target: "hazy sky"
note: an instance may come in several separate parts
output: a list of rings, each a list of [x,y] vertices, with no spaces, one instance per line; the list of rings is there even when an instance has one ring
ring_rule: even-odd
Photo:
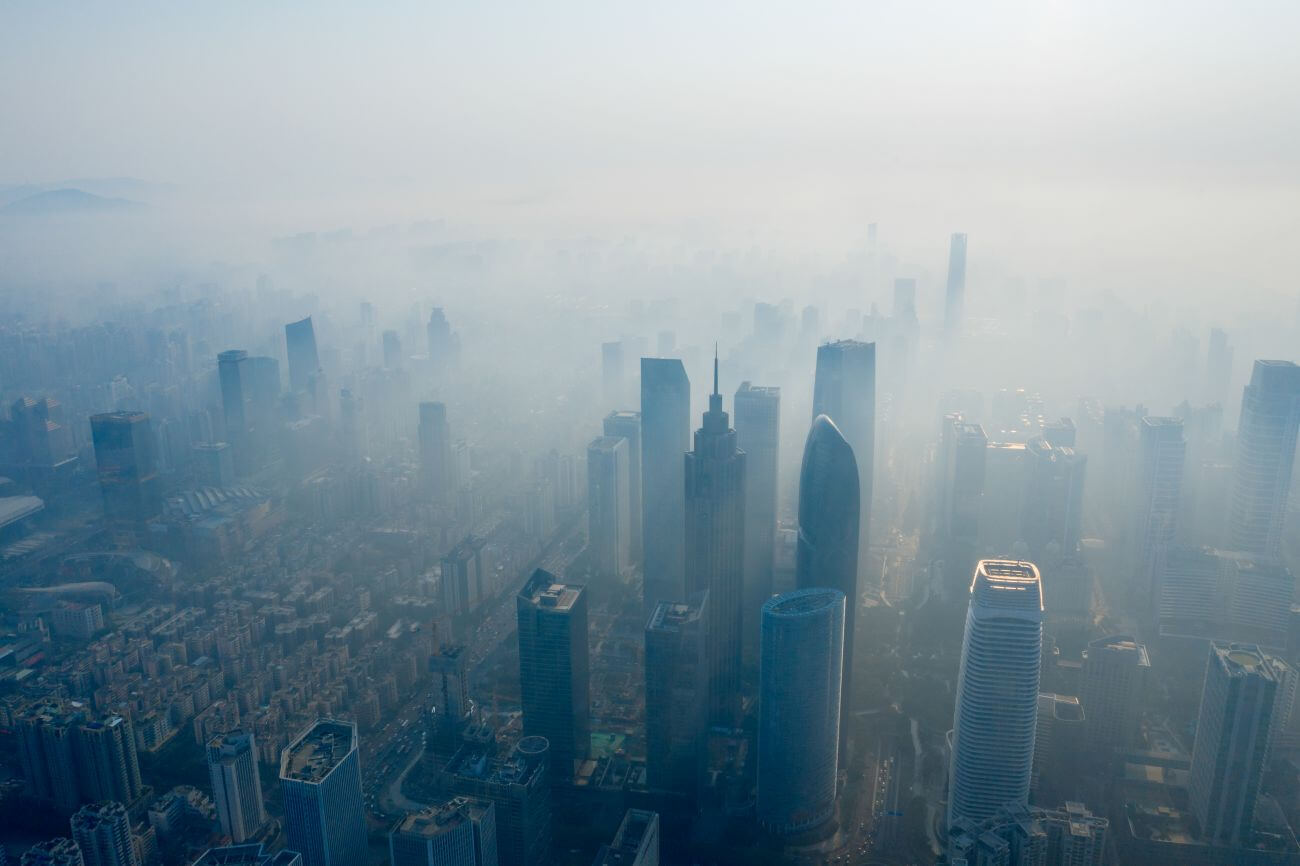
[[[966,229],[974,251],[1122,290],[1126,281],[1170,292],[1235,284],[1245,293],[1292,293],[1300,191],[1300,3],[1001,3],[541,2],[391,3],[50,3],[9,1],[0,10],[0,183],[123,175],[168,182],[227,206],[319,228],[419,216],[462,216],[488,225],[619,226],[702,219],[812,247],[847,245],[873,219],[904,254],[940,266],[947,232]]]

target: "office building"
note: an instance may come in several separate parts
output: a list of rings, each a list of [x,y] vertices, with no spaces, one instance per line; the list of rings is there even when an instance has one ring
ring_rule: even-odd
[[[519,741],[513,754],[504,758],[494,756],[490,746],[465,745],[456,753],[438,777],[439,788],[452,794],[493,803],[499,866],[542,866],[549,861],[551,842],[551,794],[548,776],[548,743],[543,737],[524,737]]]
[[[610,845],[602,846],[592,866],[659,866],[660,822],[658,813],[641,809],[628,809]]]
[[[1266,758],[1277,690],[1280,684],[1265,654],[1254,645],[1213,642],[1210,647],[1188,783],[1188,796],[1192,813],[1199,823],[1201,839],[1211,844],[1238,846],[1250,843],[1256,805]]]
[[[546,570],[537,569],[517,595],[521,698],[524,734],[529,737],[542,737],[548,741],[553,783],[567,782],[573,777],[575,760],[585,759],[590,748],[588,627],[586,594],[584,586],[562,583]]]
[[[251,367],[247,350],[227,350],[218,354],[218,372],[225,426],[225,439],[233,449],[236,473],[241,476],[249,473],[253,467],[253,455],[250,450],[251,440],[249,398]]]
[[[356,729],[355,723],[321,719],[316,722],[284,749],[281,755],[279,776],[284,807],[284,826],[289,848],[302,854],[303,866],[349,866],[367,862],[368,850]]]
[[[958,677],[949,778],[948,826],[963,818],[976,822],[985,821],[1007,803],[1027,805],[1031,778],[1041,666],[1043,609],[1041,579],[1033,563],[983,559],[977,566],[971,589]]]
[[[817,355],[812,419],[824,414],[831,420],[852,448],[858,470],[859,486],[859,573],[866,574],[874,469],[876,362],[875,344],[849,340],[820,345]]]
[[[389,329],[382,332],[382,339],[383,364],[386,369],[395,370],[402,367],[402,349],[399,335],[397,331]]]
[[[105,518],[110,521],[139,524],[159,515],[162,506],[155,441],[147,413],[124,411],[93,415],[90,419],[98,480],[103,499]]]
[[[258,832],[267,821],[257,762],[257,751],[252,730],[235,730],[214,737],[206,746],[207,760],[214,801],[223,832],[235,843],[242,843]]]
[[[235,468],[231,446],[225,442],[200,442],[192,446],[192,462],[196,482],[201,486],[223,489],[233,486],[235,482]]]
[[[1114,750],[1134,747],[1138,741],[1142,699],[1151,667],[1146,647],[1132,636],[1115,635],[1092,640],[1084,652],[1078,696],[1084,708],[1086,740],[1089,752],[1100,757]]]
[[[1082,535],[1083,492],[1086,458],[1068,446],[1055,446],[1040,436],[1030,439],[1026,446],[1026,489],[1022,514],[1020,538],[1026,543],[1031,557],[1054,564],[1076,556]]]
[[[756,810],[759,823],[770,832],[785,835],[805,831],[826,821],[833,815],[838,775],[846,596],[834,588],[799,589],[767,600],[762,609],[760,661],[760,710],[758,736],[758,784]]]
[[[313,381],[320,371],[320,364],[312,320],[309,316],[304,319],[286,324],[285,331],[290,390],[294,392],[310,392],[313,388]]]
[[[762,605],[773,593],[775,542],[778,495],[780,388],[762,387],[743,382],[734,397],[734,419],[738,448],[746,454],[744,557],[744,609],[747,614],[742,642],[746,659],[756,659],[759,633],[758,613]]]
[[[85,866],[139,866],[132,838],[130,819],[123,804],[107,801],[91,805],[83,806],[71,819],[72,838],[80,851]]]
[[[694,796],[700,784],[703,765],[703,748],[707,719],[707,661],[705,639],[708,593],[701,593],[687,603],[660,602],[650,617],[645,630],[645,697],[647,776],[651,789]]]
[[[495,866],[498,862],[495,815],[495,807],[492,802],[457,796],[446,802],[415,813],[408,813],[389,834],[390,866]]]
[[[588,514],[588,543],[594,569],[603,578],[616,578],[624,574],[630,566],[631,517],[630,512],[630,459],[628,442],[625,438],[607,435],[597,438],[590,443],[587,450]]]
[[[1030,791],[1031,799],[1041,802],[1050,802],[1056,799],[1047,793],[1054,792],[1061,782],[1074,782],[1082,773],[1083,767],[1078,744],[1083,740],[1087,715],[1078,697],[1051,693],[1040,693],[1038,697]]]
[[[1135,584],[1140,592],[1140,608],[1147,611],[1155,601],[1153,594],[1156,568],[1164,552],[1175,540],[1182,488],[1186,447],[1181,419],[1147,416],[1141,420],[1134,538],[1138,541],[1137,571]]]
[[[65,837],[61,837],[39,842],[22,855],[21,866],[86,866],[79,848],[73,840]]]
[[[426,327],[429,359],[437,376],[458,366],[460,350],[459,334],[453,332],[442,308],[434,307],[431,312],[430,319]]]
[[[814,421],[805,443],[800,479],[795,585],[800,590],[828,587],[842,593],[846,599],[842,682],[839,696],[841,707],[839,751],[842,759],[847,757],[847,737],[849,725],[856,611],[858,606],[859,518],[859,478],[853,449],[832,420],[823,414]]]
[[[1010,803],[982,822],[960,819],[949,830],[948,863],[971,866],[1101,866],[1106,860],[1106,841],[1109,828],[1109,820],[1095,816],[1082,803],[1066,802],[1063,807],[1055,810]]]
[[[293,850],[283,849],[273,854],[265,851],[261,843],[250,843],[208,849],[194,864],[194,866],[303,866],[302,856]]]
[[[1288,361],[1258,360],[1254,365],[1250,382],[1244,389],[1238,432],[1228,524],[1227,545],[1229,549],[1267,558],[1277,558],[1280,553],[1300,421],[1300,366]]]
[[[640,562],[643,554],[642,527],[642,479],[641,418],[639,412],[627,411],[613,411],[603,419],[603,431],[605,436],[623,437],[628,443],[628,506],[630,530],[629,540],[630,556],[633,562]]]
[[[983,505],[988,447],[987,437],[981,425],[965,422],[959,412],[945,416],[936,462],[937,533],[941,541],[945,571],[945,587],[954,592],[966,586],[978,558],[981,514]]]
[[[1161,637],[1180,637],[1255,644],[1274,650],[1287,646],[1291,600],[1294,596],[1295,581],[1292,573],[1281,561],[1222,550],[1173,546],[1164,551],[1160,574],[1158,626]]]
[[[438,402],[420,402],[419,410],[418,438],[421,480],[426,496],[435,502],[446,503],[452,501],[457,487],[455,466],[452,453],[452,441],[445,404]]]
[[[9,445],[11,450],[10,459],[14,465],[29,471],[33,483],[48,479],[53,473],[74,469],[77,462],[77,455],[71,429],[66,424],[63,408],[59,401],[50,397],[35,399],[24,395],[10,404]]]
[[[644,609],[648,615],[659,601],[675,601],[685,597],[684,561],[685,505],[685,484],[682,466],[683,456],[690,448],[690,403],[689,380],[679,359],[641,358],[641,379],[643,533]]]
[[[740,721],[743,618],[743,585],[746,455],[738,449],[736,431],[730,427],[728,414],[722,410],[722,397],[718,389],[718,360],[714,358],[714,386],[702,427],[695,432],[694,450],[685,456],[685,553],[687,595],[709,592],[706,637],[709,672],[709,720],[712,725],[733,726]]]
[[[615,407],[623,403],[625,383],[624,360],[624,348],[622,342],[615,341],[601,343],[602,396],[605,408]]]
[[[963,331],[964,321],[964,299],[966,279],[967,237],[966,233],[955,233],[951,235],[945,300],[944,335],[950,339],[960,337]]]

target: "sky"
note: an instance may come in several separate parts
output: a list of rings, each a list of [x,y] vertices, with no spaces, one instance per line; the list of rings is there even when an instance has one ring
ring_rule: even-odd
[[[172,185],[213,212],[280,232],[430,217],[455,217],[498,231],[613,231],[690,226],[816,253],[852,245],[872,220],[901,253],[941,267],[947,234],[965,229],[975,249],[1035,275],[1174,297],[1230,290],[1263,299],[1295,292],[1289,243],[1300,230],[1300,54],[1294,51],[1298,3],[986,3],[672,2],[275,3],[7,2],[0,11],[0,183],[44,182],[77,177],[129,176]]]

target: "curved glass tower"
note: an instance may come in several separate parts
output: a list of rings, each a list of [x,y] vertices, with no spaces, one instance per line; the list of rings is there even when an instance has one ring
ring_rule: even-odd
[[[859,476],[854,451],[833,421],[825,415],[819,415],[814,421],[805,443],[800,479],[796,576],[796,589],[833,588],[846,597],[842,683],[841,687],[840,755],[845,758],[854,641],[859,535]]]
[[[841,681],[845,626],[845,595],[834,588],[801,589],[769,599],[762,608],[761,626],[757,817],[769,832],[784,834],[799,832],[824,822],[833,815],[836,794],[839,745]]]
[[[1042,646],[1043,607],[1040,574],[1033,563],[998,560],[980,560],[972,583],[958,679],[949,780],[948,827],[960,818],[981,822],[1009,803],[1028,804],[1034,748]]]

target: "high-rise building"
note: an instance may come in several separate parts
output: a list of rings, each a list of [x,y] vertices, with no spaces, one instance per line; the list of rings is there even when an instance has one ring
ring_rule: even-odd
[[[971,589],[958,677],[949,778],[948,826],[963,818],[978,822],[991,818],[1005,803],[1027,805],[1032,771],[1041,665],[1043,608],[1041,578],[1033,563],[983,559],[977,566]]]
[[[1300,366],[1288,361],[1256,360],[1250,382],[1244,389],[1237,439],[1237,446],[1228,525],[1228,548],[1275,559],[1280,553],[1288,495],[1290,488],[1300,420]]]
[[[495,805],[490,801],[456,797],[446,802],[415,813],[408,813],[389,834],[390,866],[494,866],[498,863],[495,812]]]
[[[709,724],[729,726],[738,724],[741,702],[744,542],[746,454],[738,449],[736,431],[731,429],[718,387],[718,360],[714,359],[714,386],[702,427],[695,432],[694,450],[685,455],[685,556],[687,595],[708,591],[709,597],[706,639],[709,673]]]
[[[700,784],[703,765],[703,748],[707,719],[707,661],[705,639],[708,593],[701,593],[687,603],[660,602],[650,617],[645,630],[645,694],[647,774],[650,788],[694,797]]]
[[[22,855],[21,866],[86,866],[78,846],[73,840],[65,837],[61,837],[39,842]]]
[[[1175,540],[1182,487],[1186,446],[1181,419],[1147,416],[1141,422],[1139,467],[1137,488],[1135,537],[1139,545],[1136,581],[1141,607],[1148,610],[1154,603],[1154,579],[1157,566],[1164,552]]]
[[[402,349],[399,335],[397,331],[389,329],[382,332],[382,346],[384,367],[390,370],[395,370],[402,367]]]
[[[249,354],[244,350],[227,350],[218,354],[218,372],[226,434],[224,439],[233,447],[236,472],[240,475],[247,475],[253,467],[253,456],[251,450],[249,399],[250,384],[247,380],[250,375]]]
[[[1109,820],[1095,816],[1081,803],[1067,801],[1063,807],[1054,810],[1011,803],[983,822],[960,819],[950,828],[948,862],[982,866],[1100,866],[1105,862],[1106,838],[1109,827]]]
[[[1092,640],[1085,649],[1078,695],[1085,711],[1085,729],[1089,752],[1100,757],[1113,750],[1129,747],[1136,743],[1139,731],[1141,699],[1150,669],[1150,662],[1146,647],[1131,636],[1115,635]]]
[[[102,718],[83,722],[76,728],[76,746],[78,774],[83,801],[94,802],[113,800],[130,806],[141,796],[143,789],[137,756],[135,737],[132,724],[127,717],[109,713]]]
[[[951,237],[945,299],[944,335],[950,339],[961,336],[964,323],[964,299],[966,279],[967,237],[966,233],[954,233]]]
[[[630,529],[629,543],[631,560],[640,562],[643,554],[642,525],[642,473],[641,418],[639,412],[627,411],[613,411],[603,420],[603,431],[606,436],[622,437],[628,443],[628,505]]]
[[[147,413],[126,411],[92,415],[90,420],[96,460],[97,475],[103,499],[105,516],[107,520],[138,524],[158,515],[162,504],[155,443]]]
[[[684,367],[679,359],[641,358],[641,378],[643,533],[644,608],[648,615],[659,601],[673,601],[685,598],[684,559],[685,507],[685,484],[681,457],[690,449],[690,386]]]
[[[313,387],[313,380],[321,370],[312,320],[309,316],[301,320],[285,324],[286,345],[289,373],[290,390],[296,392],[311,391]]]
[[[1188,783],[1189,802],[1204,841],[1213,844],[1236,846],[1250,842],[1255,809],[1265,765],[1278,683],[1267,657],[1254,645],[1213,642],[1210,647]]]
[[[456,367],[459,363],[460,343],[458,334],[453,332],[442,308],[434,307],[431,312],[430,319],[426,328],[429,359],[436,375]]]
[[[830,418],[852,448],[859,475],[859,572],[866,574],[874,469],[876,354],[875,344],[849,340],[820,345],[817,354],[812,420],[823,414]]]
[[[588,541],[594,567],[603,578],[617,577],[625,573],[630,564],[630,462],[628,441],[621,437],[607,435],[596,438],[589,444],[587,453],[588,511]]]
[[[977,559],[988,450],[987,436],[980,425],[965,422],[959,412],[945,416],[936,463],[936,500],[938,504],[936,530],[941,541],[945,568],[945,585],[953,591],[965,586]]]
[[[601,343],[602,396],[606,409],[623,404],[625,379],[623,343],[618,341]]]
[[[431,720],[429,746],[437,756],[449,756],[459,747],[462,733],[471,710],[468,685],[468,655],[463,645],[443,644],[436,649],[430,657],[429,668],[434,678],[434,690],[435,712]]]
[[[134,847],[129,816],[122,803],[108,801],[82,807],[71,819],[72,838],[80,850],[84,866],[138,866],[139,862]]]
[[[233,485],[235,478],[234,462],[231,446],[225,442],[199,442],[192,446],[192,464],[196,480],[200,485],[223,489]]]
[[[303,866],[302,856],[293,850],[283,849],[273,854],[265,851],[261,842],[210,848],[195,862],[193,866]]]
[[[1286,647],[1291,605],[1295,587],[1294,574],[1279,560],[1222,550],[1173,546],[1164,551],[1160,573],[1158,626],[1161,636],[1206,639],[1255,644],[1276,649]]]
[[[501,866],[542,866],[549,861],[551,842],[551,791],[548,782],[548,744],[544,737],[524,737],[519,741],[513,754],[507,758],[494,757],[491,746],[466,745],[454,755],[438,777],[439,788],[454,794],[489,801],[494,803],[498,860]]]
[[[778,493],[780,388],[752,386],[747,380],[741,384],[734,397],[734,420],[738,446],[746,454],[744,564],[744,609],[747,615],[743,641],[746,658],[756,658],[759,634],[758,611],[773,592],[775,544]]]
[[[781,834],[798,833],[823,823],[833,815],[838,775],[846,596],[834,588],[799,589],[770,599],[762,607],[760,666],[760,705],[756,810],[759,823],[770,832]]]
[[[517,595],[521,698],[524,735],[544,737],[548,742],[553,783],[565,782],[573,777],[575,760],[586,758],[590,747],[588,626],[586,593],[584,586],[562,583],[551,573],[538,568]]]
[[[418,435],[421,477],[427,496],[437,502],[449,502],[455,493],[455,467],[452,457],[452,442],[445,404],[438,402],[420,402],[419,407]]]
[[[848,720],[851,709],[851,687],[858,588],[859,536],[859,478],[853,449],[832,420],[824,415],[815,419],[805,442],[800,479],[795,586],[801,590],[827,587],[840,591],[845,597],[845,622],[843,633],[842,681],[840,691],[839,750],[842,759],[847,757]]]
[[[319,719],[282,751],[279,775],[284,806],[284,823],[289,848],[302,854],[303,866],[350,866],[368,861],[368,846],[355,723]]]
[[[1055,446],[1039,435],[1026,444],[1026,471],[1027,483],[1021,520],[1021,540],[1026,542],[1031,557],[1055,564],[1064,558],[1071,558],[1077,554],[1082,535],[1083,487],[1087,459],[1069,446]]]
[[[223,833],[231,838],[234,843],[241,843],[253,836],[267,821],[257,762],[257,751],[252,730],[235,730],[214,737],[206,746],[207,760],[213,795]]]
[[[28,795],[37,800],[52,804],[61,814],[70,814],[82,803],[77,766],[76,728],[83,716],[55,702],[45,702],[28,707],[15,718],[15,726],[19,742],[19,753]]]
[[[658,813],[641,809],[628,809],[610,845],[602,846],[592,866],[659,866],[660,822]]]

